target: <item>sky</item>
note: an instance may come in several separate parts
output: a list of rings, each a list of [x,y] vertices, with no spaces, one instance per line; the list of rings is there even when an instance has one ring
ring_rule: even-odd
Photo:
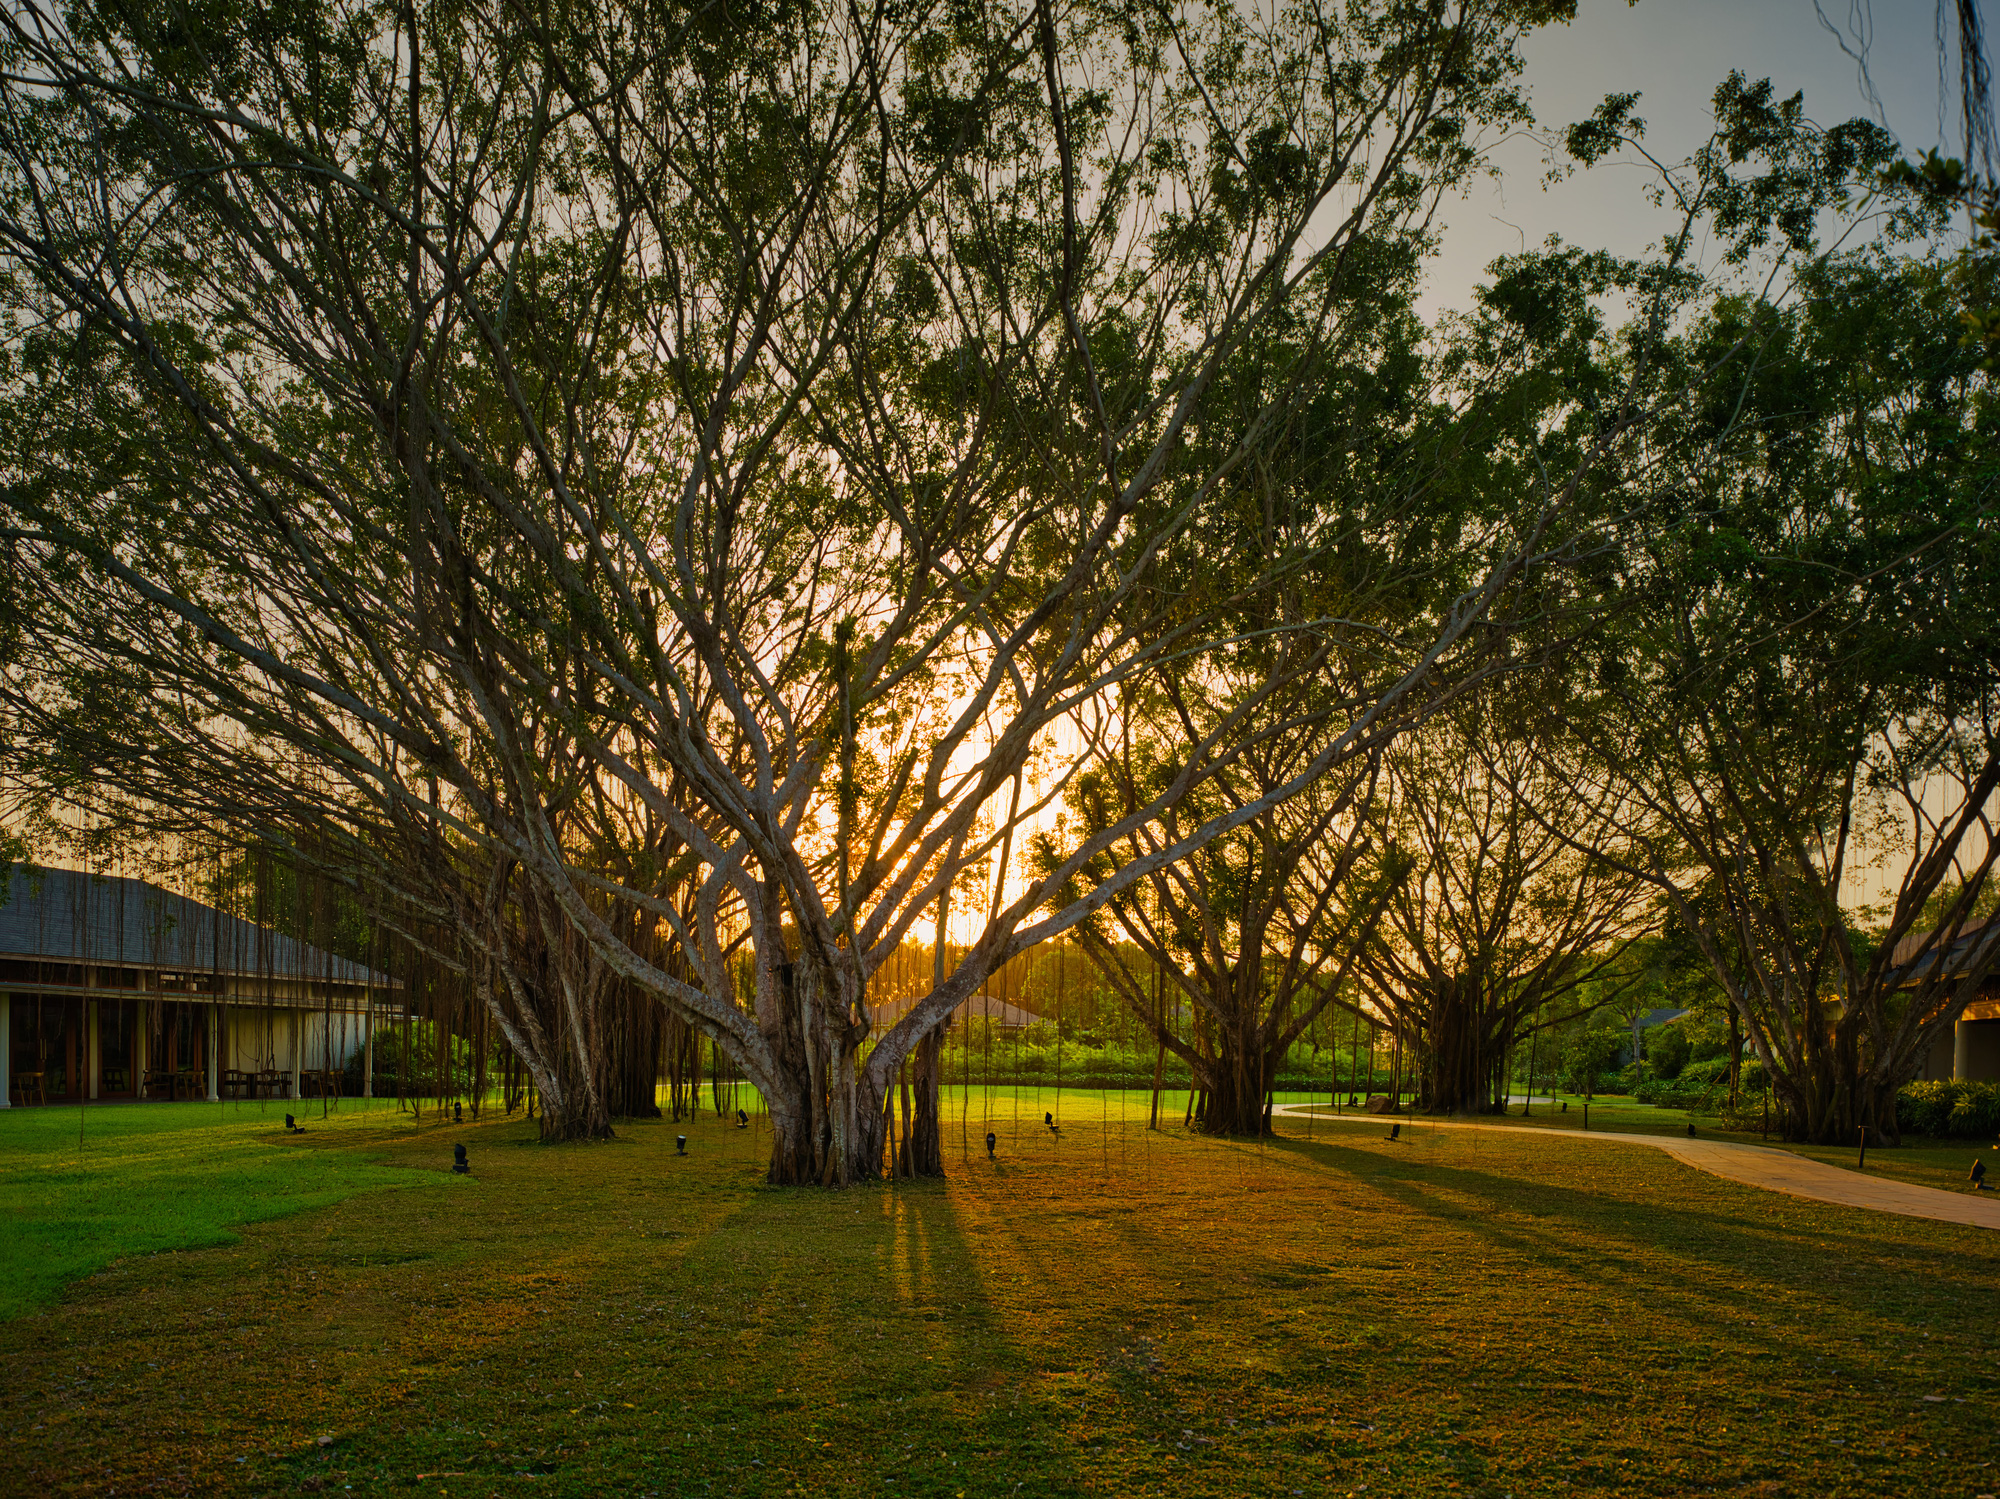
[[[1940,130],[1936,0],[1821,0],[1820,11],[1854,43],[1856,33],[1867,36],[1868,71],[1881,104],[1879,111],[1863,92],[1856,65],[1822,24],[1810,0],[1580,0],[1576,21],[1535,32],[1524,45],[1527,85],[1540,128],[1553,131],[1587,116],[1608,92],[1637,92],[1649,148],[1666,160],[1680,161],[1707,138],[1712,125],[1710,102],[1716,86],[1735,68],[1754,80],[1769,76],[1781,97],[1802,90],[1806,114],[1822,126],[1863,115],[1886,125],[1912,156],[1940,144],[1956,156],[1957,112],[1950,109]],[[1465,199],[1445,205],[1446,230],[1424,300],[1426,313],[1469,305],[1469,293],[1493,257],[1539,245],[1551,231],[1583,246],[1633,254],[1665,233],[1670,220],[1641,196],[1648,170],[1635,163],[1609,164],[1544,190],[1544,145],[1518,135],[1500,144],[1493,157],[1504,176],[1479,183]],[[1956,93],[1954,45],[1947,93]]]

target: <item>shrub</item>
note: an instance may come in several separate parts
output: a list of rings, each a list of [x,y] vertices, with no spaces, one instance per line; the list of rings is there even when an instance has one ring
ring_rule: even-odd
[[[1662,1079],[1674,1081],[1689,1062],[1691,1054],[1691,1041],[1680,1023],[1673,1023],[1654,1028],[1645,1036],[1645,1051],[1649,1070]]]
[[[1718,1084],[1726,1087],[1729,1073],[1729,1060],[1727,1053],[1688,1063],[1674,1080],[1683,1089],[1696,1086],[1705,1087]]]
[[[1990,1139],[2000,1133],[2000,1083],[1938,1080],[1906,1084],[1899,1092],[1897,1102],[1898,1122],[1904,1132],[1946,1138]]]
[[[1726,1080],[1722,1083],[1702,1078],[1690,1079],[1683,1078],[1670,1080],[1649,1080],[1639,1086],[1634,1095],[1636,1101],[1657,1106],[1692,1110],[1705,1108],[1718,1092],[1726,1089]]]

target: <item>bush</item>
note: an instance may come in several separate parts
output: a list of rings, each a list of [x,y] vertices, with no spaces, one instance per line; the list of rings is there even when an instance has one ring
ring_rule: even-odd
[[[1729,1059],[1726,1053],[1691,1062],[1682,1069],[1675,1080],[1677,1085],[1684,1089],[1689,1087],[1719,1085],[1726,1087],[1729,1073]]]
[[[1665,1080],[1675,1080],[1690,1060],[1692,1043],[1679,1022],[1655,1027],[1645,1035],[1645,1052],[1650,1072]]]
[[[1668,1080],[1650,1079],[1638,1087],[1634,1096],[1638,1102],[1664,1107],[1694,1110],[1706,1107],[1719,1093],[1726,1092],[1726,1079],[1719,1084],[1711,1079],[1682,1079]]]
[[[1945,1138],[1991,1139],[2000,1134],[2000,1083],[1939,1080],[1906,1084],[1899,1092],[1897,1103],[1898,1123],[1904,1132]]]

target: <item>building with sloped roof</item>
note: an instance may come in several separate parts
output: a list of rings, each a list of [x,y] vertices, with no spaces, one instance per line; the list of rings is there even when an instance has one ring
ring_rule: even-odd
[[[358,1048],[364,1052],[364,1092],[371,1077],[374,1024],[399,1011],[396,986],[381,972],[138,879],[22,865],[0,866],[0,1106],[151,1098],[300,1097],[338,1087],[334,1077]]]
[[[1948,982],[1979,970],[1985,973],[1978,993],[1959,1016],[1949,1037],[1941,1037],[1933,1046],[1921,1074],[1926,1080],[1948,1078],[1961,1081],[2000,1081],[2000,971],[1995,971],[1994,956],[2000,949],[2000,913],[1968,926],[1947,948],[1940,946],[1933,931],[1907,934],[1891,953],[1893,986],[1906,989],[1926,982],[1940,974]]]
[[[1014,1034],[1042,1021],[1044,1017],[1021,1006],[982,993],[973,995],[953,1009],[949,1022],[950,1027],[962,1026],[967,1018],[987,1021],[993,1030],[1002,1034]],[[886,1030],[901,1020],[916,1001],[912,997],[869,1005],[871,1023],[878,1033]]]

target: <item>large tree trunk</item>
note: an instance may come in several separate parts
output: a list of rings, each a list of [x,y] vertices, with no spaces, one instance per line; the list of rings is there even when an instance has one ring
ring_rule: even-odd
[[[914,1112],[909,1133],[901,1148],[900,1174],[912,1177],[942,1177],[944,1173],[942,1154],[940,1088],[943,1066],[943,1036],[941,1027],[928,1033],[914,1048],[913,1084]]]
[[[1263,1090],[1256,1075],[1254,1058],[1244,1065],[1226,1050],[1212,1068],[1203,1070],[1198,1076],[1205,1098],[1197,1121],[1203,1133],[1216,1136],[1257,1135],[1264,1132]]]
[[[867,1031],[852,1018],[857,1007],[838,970],[803,960],[778,966],[782,1019],[775,1051],[779,1070],[771,1085],[772,1151],[767,1179],[773,1185],[844,1186],[880,1177],[888,1127],[881,1094],[865,1079],[858,1064],[858,1048]]]
[[[1434,989],[1425,1028],[1422,1084],[1425,1107],[1432,1113],[1494,1113],[1502,1107],[1497,1087],[1504,1064],[1508,1037],[1492,1034],[1492,1017],[1487,1011],[1483,987],[1476,979],[1461,975],[1445,980]]]

